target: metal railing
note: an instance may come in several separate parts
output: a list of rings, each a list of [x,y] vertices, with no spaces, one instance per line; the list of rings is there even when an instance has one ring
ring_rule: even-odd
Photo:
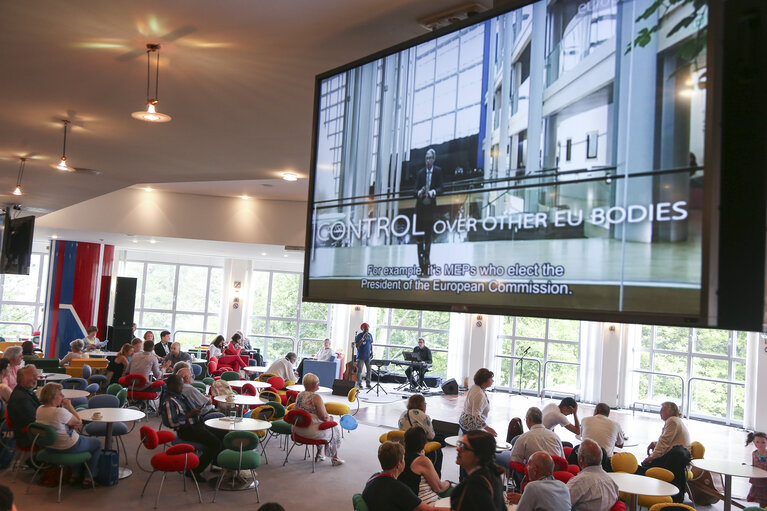
[[[681,375],[672,373],[666,373],[647,370],[635,369],[632,372],[636,373],[652,375],[665,377],[678,378],[681,383],[680,391],[681,397],[680,410],[684,410],[685,400],[685,383],[684,379]],[[649,394],[649,387],[648,392]]]
[[[513,380],[512,376],[513,372],[512,368],[513,364],[512,360],[516,360],[520,361],[520,375],[522,370],[522,364],[526,361],[534,361],[537,365],[536,394],[539,398],[541,395],[541,361],[535,358],[519,356],[501,355],[496,355],[497,358],[509,359],[509,377],[510,379],[508,388],[510,393],[514,389],[512,388]],[[520,383],[519,390],[521,394],[522,390],[523,390]]]
[[[304,354],[310,356],[315,353],[304,353],[304,347],[305,343],[310,343],[319,342],[321,345],[325,338],[300,338],[297,343],[297,350],[296,352],[300,360]]]
[[[251,341],[251,346],[255,349],[257,349],[255,345],[257,343],[252,342],[252,339],[255,338],[263,339],[262,349],[262,354],[264,358],[265,364],[268,360],[269,362],[273,361],[269,359],[269,339],[278,339],[289,340],[291,343],[291,347],[290,351],[296,352],[297,343],[294,337],[290,336],[280,335],[252,334],[253,333],[246,335]],[[284,357],[284,353],[280,355]]]
[[[547,372],[547,368],[549,364],[556,364],[567,365],[580,366],[580,362],[573,362],[553,360],[547,360],[543,365],[543,372],[542,391],[544,394],[547,388],[546,383]],[[579,387],[575,389],[580,393],[580,389]]]
[[[689,418],[690,416],[690,411],[692,400],[691,395],[691,385],[693,381],[702,381],[722,384],[740,386],[745,387],[745,382],[742,382],[703,377],[694,376],[687,379],[687,397],[688,395],[687,406],[685,416]],[[731,421],[729,417],[729,409],[725,417],[726,422],[728,425]],[[730,404],[730,398],[728,395],[728,409]]]
[[[175,343],[177,334],[182,333],[200,334],[203,335],[218,335],[217,332],[205,331],[180,330],[177,330],[172,333],[172,341]]]
[[[35,328],[33,324],[25,322],[5,321],[0,321],[0,325],[25,325],[29,327],[30,329],[30,337],[32,336],[35,330]]]

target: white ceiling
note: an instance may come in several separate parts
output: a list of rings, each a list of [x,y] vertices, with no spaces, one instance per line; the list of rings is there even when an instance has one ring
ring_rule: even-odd
[[[52,211],[131,185],[160,182],[166,190],[232,196],[246,193],[255,197],[305,199],[310,157],[314,78],[317,74],[424,33],[415,20],[465,2],[444,0],[285,0],[277,2],[246,0],[136,0],[129,2],[81,0],[30,0],[0,3],[0,70],[0,95],[4,100],[0,115],[0,202]],[[146,43],[162,43],[158,110],[173,116],[171,123],[151,124],[132,119],[129,113],[144,108],[146,80]],[[68,162],[73,166],[101,170],[101,176],[62,173],[49,167],[61,157],[61,118],[73,120],[67,146]],[[19,200],[9,194],[16,182],[19,156],[30,155],[22,183],[26,194]],[[284,171],[296,172],[302,179],[293,187],[278,180]],[[490,0],[478,2],[490,7]]]

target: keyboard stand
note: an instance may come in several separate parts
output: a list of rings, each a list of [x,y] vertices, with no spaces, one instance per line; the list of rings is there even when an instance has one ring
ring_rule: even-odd
[[[379,395],[379,390],[383,392],[388,395],[387,391],[384,389],[380,383],[381,375],[381,367],[388,366],[389,362],[385,361],[371,360],[371,371],[373,366],[378,366],[377,373],[378,377],[377,377],[375,385],[367,390],[366,393],[370,393],[371,391],[375,390],[377,398]]]

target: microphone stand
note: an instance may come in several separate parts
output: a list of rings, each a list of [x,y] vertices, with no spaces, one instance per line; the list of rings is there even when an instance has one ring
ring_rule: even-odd
[[[530,348],[529,345],[528,347],[523,353],[520,358],[518,362],[519,367],[518,371],[519,377],[519,394],[521,397],[522,393],[522,363],[525,359],[525,355],[529,352]]]

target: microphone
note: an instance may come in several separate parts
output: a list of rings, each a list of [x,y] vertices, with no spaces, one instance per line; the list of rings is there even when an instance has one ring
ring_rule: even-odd
[[[523,357],[528,353],[531,348],[531,346],[528,346],[526,350],[523,352],[521,356]]]

